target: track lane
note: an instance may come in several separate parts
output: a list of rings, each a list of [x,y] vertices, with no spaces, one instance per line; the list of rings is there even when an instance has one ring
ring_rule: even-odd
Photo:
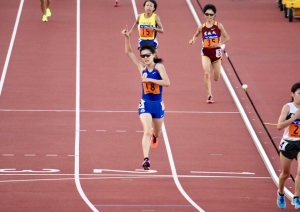
[[[1,48],[0,53],[0,67],[1,67],[0,71],[0,75],[1,77],[4,68],[5,62],[7,55],[11,38],[12,36],[15,23],[17,15],[20,2],[16,1],[5,1],[0,2],[0,29],[1,33],[0,40],[0,44]]]
[[[246,129],[244,133],[238,128],[244,125],[242,120],[239,116],[237,120],[233,119],[233,115],[229,115],[224,118],[219,114],[211,114],[207,120],[201,116],[197,119],[194,116],[189,125],[189,121],[186,117],[181,119],[182,123],[175,122],[175,118],[169,122],[185,127],[176,127],[177,131],[169,128],[169,131],[183,139],[189,142],[189,144],[194,143],[193,147],[202,144],[198,152],[196,150],[193,156],[186,146],[185,151],[178,149],[178,153],[174,151],[174,157],[180,158],[185,155],[189,154],[189,159],[196,158],[194,163],[200,165],[201,169],[206,164],[211,169],[211,167],[218,167],[218,161],[211,161],[211,158],[197,159],[203,154],[207,155],[206,147],[211,146],[214,141],[213,149],[215,149],[219,145],[214,143],[220,141],[220,147],[222,147],[219,151],[222,155],[223,169],[229,171],[233,169],[240,170],[242,173],[242,170],[248,169],[255,173],[259,173],[258,176],[269,176],[261,159],[255,147],[251,138]],[[210,105],[205,104],[204,101],[197,102],[198,98],[194,101],[198,103],[197,108],[200,108],[200,111],[205,111],[210,112],[211,110],[224,111],[231,111],[236,109],[231,97],[221,79],[217,85],[213,82],[213,87],[217,104]],[[181,52],[189,52],[189,50],[185,49],[182,42],[185,32],[187,35],[186,44],[195,31],[196,27],[193,27],[194,30],[188,34],[188,30],[182,30],[179,37],[171,35],[177,35],[175,31],[170,30],[168,37],[166,32],[165,35],[170,43],[175,43],[179,46],[182,47]],[[183,185],[189,186],[193,188],[190,193],[188,189],[187,191],[196,202],[205,209],[210,210],[217,210],[219,206],[215,205],[207,204],[207,202],[203,201],[197,192],[193,191],[194,188],[198,186],[196,183],[192,186],[183,183]],[[232,210],[229,208],[236,208],[244,203],[241,203],[250,196],[248,192],[245,197],[244,191],[241,190],[239,195],[244,198],[239,199],[240,204],[237,204],[236,201],[231,205],[229,200],[224,197],[219,200],[226,207],[221,210]],[[163,2],[159,4],[164,12],[160,15],[162,20],[168,20],[172,15],[167,13],[183,6],[176,5],[177,1],[170,5],[166,3],[163,9],[164,4]],[[190,23],[185,16],[181,18],[176,16],[176,22],[169,22],[172,23],[176,23],[177,26],[186,26]],[[197,49],[197,54],[189,54],[188,58],[193,58],[194,55],[198,56],[193,61],[199,61],[199,67],[197,71],[201,70],[201,66],[199,54],[200,48]],[[216,190],[221,189],[221,185],[226,184],[226,180],[221,179],[214,184]],[[246,190],[251,190],[255,184],[244,181],[238,186],[247,187],[249,188]],[[275,186],[271,180],[267,180],[268,188],[269,192],[273,190]],[[218,105],[218,97],[219,95],[232,102],[223,102]],[[207,195],[212,192],[212,196],[216,193],[205,189],[205,187],[199,187],[200,190]],[[179,52],[178,49],[169,45],[166,51],[169,52]],[[250,199],[257,202],[254,204],[261,204],[256,199],[257,194],[252,193]],[[185,63],[185,70],[194,70],[194,65],[189,66],[188,62]],[[189,131],[188,127],[195,128],[193,135],[190,133],[185,133]],[[179,139],[173,139],[173,146],[180,145],[174,142],[180,142]],[[269,209],[271,203],[262,207],[267,210]],[[273,202],[273,196],[269,194],[268,199]],[[181,86],[190,87],[182,81],[181,81]],[[180,173],[182,166],[178,165],[178,173]],[[192,163],[189,160],[185,160],[186,164]],[[170,117],[164,121],[168,124]],[[168,22],[163,24],[166,29]],[[176,29],[175,25],[169,29]],[[224,156],[229,158],[229,154],[231,158],[226,160]],[[184,104],[176,104],[177,108],[178,105],[183,106]],[[245,142],[241,142],[241,136]],[[257,183],[257,189],[261,188]],[[197,109],[191,108],[194,112]],[[255,165],[252,165],[253,161],[255,161]],[[176,70],[175,66],[172,70]],[[238,131],[235,133],[231,133],[234,131]],[[248,168],[248,164],[252,164]],[[245,152],[249,153],[246,156]],[[249,162],[244,163],[244,160]],[[202,77],[198,79],[202,80]],[[246,149],[242,151],[244,147]],[[241,151],[239,155],[237,153]]]
[[[137,113],[119,113],[113,112],[119,110],[126,111],[136,109],[140,98],[140,81],[138,72],[128,59],[124,53],[124,39],[120,32],[127,24],[130,28],[134,21],[131,1],[123,2],[120,8],[111,8],[111,5],[103,3],[102,8],[91,8],[91,1],[83,5],[82,11],[88,11],[88,13],[82,13],[82,27],[83,31],[82,36],[83,40],[82,45],[83,55],[90,54],[91,51],[100,57],[97,61],[87,56],[82,62],[82,109],[92,108],[96,106],[98,110],[106,110],[113,111],[109,114],[104,113],[94,114],[81,114],[82,130],[92,125],[96,126],[101,125],[110,129],[112,125],[118,129],[124,129],[124,124],[127,130],[130,125],[136,126],[130,131],[134,134],[127,137],[127,133],[123,135],[107,133],[103,133],[97,138],[88,133],[80,140],[87,145],[82,149],[82,161],[87,160],[91,162],[82,162],[89,167],[102,167],[97,164],[105,164],[106,168],[128,170],[140,169],[142,160],[141,143],[141,134],[133,132],[141,129]],[[144,180],[136,180],[142,187],[131,188],[131,195],[135,199],[125,199],[121,204],[127,205],[128,210],[134,208],[132,204],[140,204],[149,203],[151,208],[164,208],[164,205],[173,203],[176,199],[177,204],[186,204],[186,201],[179,193],[173,182],[172,178],[168,179],[152,179],[147,179],[147,195],[141,195],[146,191],[142,185]],[[100,210],[105,210],[105,203],[111,199],[123,199],[124,194],[120,191],[117,193],[107,193],[111,185],[105,182],[96,185],[88,181],[83,181],[82,185],[90,200],[98,206]],[[162,140],[160,144],[161,148],[150,152],[150,158],[153,169],[158,170],[158,174],[171,174],[169,164],[164,146]],[[162,189],[175,194],[172,197],[157,198],[152,196]],[[132,45],[135,52],[137,47],[137,32],[136,31],[132,39]],[[97,20],[89,18],[96,12],[100,13],[104,17]],[[114,19],[116,13],[123,19],[118,22],[109,22]],[[92,162],[93,154],[89,154],[93,146],[93,151],[99,159]],[[93,25],[101,25],[100,29],[93,29],[90,26]],[[97,186],[97,192],[89,190],[91,186]],[[88,28],[93,30],[94,34],[89,34]],[[113,54],[107,54],[106,46]],[[98,22],[104,19],[108,20],[106,23]],[[179,205],[175,210],[182,210]],[[104,44],[101,49],[96,46]],[[104,147],[102,143],[111,144]],[[107,27],[112,24],[115,27]],[[113,210],[119,210],[115,206]],[[93,135],[97,134],[94,130]],[[115,43],[111,43],[112,39]],[[109,42],[109,46],[105,45]],[[196,210],[191,208],[192,211]]]
[[[137,118],[135,113],[126,113],[121,115],[119,114],[107,115],[110,113],[100,113],[96,115],[93,113],[88,114],[82,114],[82,129],[87,131],[81,133],[82,138],[85,144],[92,148],[85,148],[81,149],[83,156],[81,171],[82,174],[86,173],[90,173],[94,167],[100,167],[98,163],[99,162],[101,166],[107,164],[107,161],[97,154],[107,154],[106,157],[112,157],[114,163],[111,163],[113,167],[117,169],[120,165],[125,167],[126,169],[131,170],[132,168],[131,164],[136,164],[136,160],[133,158],[137,158],[140,150],[139,146],[135,144],[131,144],[132,151],[124,153],[123,149],[117,149],[112,145],[103,147],[103,144],[101,144],[100,149],[96,149],[99,147],[99,142],[103,141],[106,143],[111,142],[111,137],[115,137],[117,141],[121,140],[128,136],[128,140],[132,141],[141,139],[138,132],[134,131],[139,128],[140,124]],[[221,119],[221,122],[216,125],[216,128],[221,128],[225,125],[228,120],[234,122],[239,122],[242,120],[236,116],[238,114],[210,114],[184,115],[176,113],[172,113],[167,111],[166,114],[167,119],[166,120],[166,124],[169,138],[171,142],[171,146],[175,156],[175,160],[176,164],[182,164],[187,165],[185,164],[191,163],[190,168],[197,168],[198,164],[194,159],[199,157],[199,160],[203,160],[203,157],[199,156],[197,151],[195,151],[195,147],[197,147],[198,142],[193,142],[192,148],[187,147],[182,145],[182,140],[193,140],[197,141],[198,135],[202,135],[201,132],[194,134],[191,137],[191,130],[186,123],[192,123],[188,125],[193,126],[196,131],[200,129],[204,129],[209,133],[211,129],[209,127],[202,123],[199,126],[199,119],[204,120],[204,123],[208,123],[210,121],[209,117],[206,122],[207,117],[212,115],[217,116]],[[89,64],[90,60],[87,60],[87,63],[82,65],[82,67],[86,66],[84,70],[88,70],[92,66],[93,68],[93,63],[96,65],[93,71],[89,73],[88,72],[84,72],[82,77],[86,77],[86,81],[84,81],[84,88],[88,88],[83,92],[90,93],[94,93],[98,96],[103,98],[91,98],[87,95],[83,96],[83,100],[82,104],[84,109],[96,109],[111,110],[111,105],[115,105],[113,109],[117,110],[121,110],[125,108],[128,110],[132,110],[132,107],[136,107],[136,105],[130,96],[124,94],[130,93],[132,95],[136,95],[136,99],[138,99],[140,95],[138,91],[139,86],[138,81],[138,77],[136,73],[132,73],[132,84],[136,84],[137,86],[133,88],[133,86],[127,86],[127,82],[122,82],[120,83],[122,86],[114,90],[117,92],[123,94],[118,101],[113,100],[108,98],[109,96],[108,92],[104,92],[102,91],[114,89],[113,85],[106,85],[107,79],[115,79],[113,73],[108,75],[104,77],[99,80],[99,76],[96,71],[99,66],[97,66],[98,62],[94,62]],[[172,78],[170,77],[172,81],[172,86],[165,90],[165,102],[167,106],[167,110],[171,110],[175,111],[189,109],[185,111],[189,111],[190,110],[199,112],[200,111],[204,111],[206,105],[198,96],[198,93],[202,91],[203,93],[203,86],[196,84],[199,83],[194,81],[196,80],[191,79],[192,87],[191,85],[192,91],[188,89],[190,84],[188,86],[181,83],[182,79],[186,79],[186,74],[177,74],[181,77],[178,79],[176,79],[177,72]],[[124,208],[128,208],[126,206],[118,205],[112,200],[117,200],[115,194],[115,189],[114,184],[119,185],[119,190],[124,191],[124,193],[120,192],[120,196],[128,205],[134,201],[126,199],[126,193],[130,192],[133,189],[129,189],[137,183],[143,185],[145,179],[124,180],[124,178],[118,180],[114,180],[110,179],[112,184],[105,183],[101,183],[96,186],[94,184],[96,181],[98,184],[98,179],[92,180],[92,184],[90,179],[82,182],[92,200],[96,205],[99,204],[98,208],[99,207],[108,211],[114,208],[114,210],[124,210]],[[216,209],[212,206],[215,200],[215,193],[211,194],[207,193],[205,197],[200,197],[195,193],[199,192],[199,188],[204,188],[208,190],[212,190],[212,189],[216,190],[216,184],[224,182],[224,179],[215,179],[212,177],[209,179],[201,180],[197,179],[197,181],[189,179],[185,179],[179,178],[185,188],[189,191],[188,194],[192,193],[195,200],[201,204],[205,201],[205,209]],[[230,188],[232,197],[228,195],[228,199],[224,197],[224,200],[231,201],[233,196],[241,196],[237,200],[238,202],[245,203],[245,200],[252,200],[248,202],[254,201],[253,196],[248,194],[240,194],[240,190],[241,186],[234,183],[238,182],[236,181],[243,183],[240,185],[246,185],[245,187],[243,186],[241,187],[245,188],[249,187],[247,184],[251,180],[252,183],[255,179],[227,179],[226,182],[227,182],[226,186],[220,187],[217,189],[220,193],[227,192]],[[167,189],[174,189],[174,192],[176,195],[168,197],[167,201],[171,202],[175,200],[174,205],[179,201],[182,202],[182,206],[175,207],[173,211],[181,211],[183,207],[188,210],[194,211],[195,210],[185,205],[186,201],[180,196],[174,188],[175,188],[172,180],[166,179],[161,180],[157,181],[156,179],[151,179],[146,181],[151,183],[151,185],[159,183],[160,188]],[[267,211],[268,207],[274,209],[274,200],[273,195],[275,188],[271,188],[271,197],[270,194],[270,180],[266,179],[258,179],[254,181],[259,184],[256,186],[264,191],[264,193],[260,192],[264,200],[264,204],[260,207],[266,210],[263,211]],[[166,201],[161,201],[156,199],[152,202],[150,206],[142,205],[137,205],[142,201],[144,197],[142,197],[143,193],[143,188],[136,188],[135,193],[140,198],[136,201],[136,205],[132,206],[133,209],[143,209],[147,208],[152,209],[153,207],[162,209],[166,207],[161,205],[166,203]],[[215,157],[214,162],[214,168],[212,171],[214,171],[216,167],[217,169],[222,170],[223,167],[226,161],[221,159],[228,157],[232,150],[226,149],[221,149],[220,152],[223,151],[221,156],[214,153],[204,160],[208,160],[212,157]],[[154,158],[159,158],[163,161],[162,164],[156,164],[159,171],[163,170],[163,174],[167,174],[170,173],[168,169],[164,169],[169,164],[166,164],[167,160],[164,149],[161,148],[151,152]],[[245,166],[249,169],[254,171],[257,167],[259,170],[259,177],[265,177],[265,171],[259,167],[264,165],[259,163],[260,166],[251,162],[258,157],[257,152],[254,154],[249,156],[241,155],[237,155],[235,156],[246,157],[245,160],[250,162]],[[229,101],[230,97],[226,93],[222,93],[222,95],[218,101],[222,101],[223,104],[229,105],[233,106],[233,110],[228,111],[231,112],[235,110],[233,102]],[[27,198],[28,194],[26,191],[26,187],[24,187],[23,193],[16,198],[22,201],[19,201],[24,203],[25,207],[30,207],[30,204],[24,201]],[[10,101],[2,102],[5,107],[0,108],[18,108],[22,109],[21,105],[18,105],[10,99]],[[90,50],[88,57],[93,60],[91,52],[95,52],[102,58],[107,59],[105,53],[104,55],[102,51],[96,50],[91,46],[89,46]],[[56,185],[64,187],[67,184],[59,182],[58,184],[50,182],[51,188],[48,189],[53,193],[58,192]],[[31,205],[31,207],[38,209],[45,205],[50,208],[54,207],[49,205],[49,201],[45,202],[38,203],[34,205]],[[49,131],[54,132],[62,133],[61,135],[69,136],[68,133],[64,134],[65,132],[60,131],[59,127],[61,123],[55,124],[58,127],[52,127]],[[63,105],[63,101],[59,99],[55,104],[48,104],[49,109],[55,108],[56,109]],[[122,124],[112,128],[109,122],[110,118],[116,120],[121,120]],[[220,108],[221,104],[215,104],[213,108],[209,108],[214,112],[222,112],[224,108]],[[179,169],[180,174],[187,173],[189,172],[189,167],[179,165]],[[17,96],[20,97],[20,102],[26,102],[25,104],[28,110],[35,104],[27,102],[24,99],[21,95]],[[48,120],[53,117],[50,112],[49,114],[42,118],[44,125],[49,125]],[[219,82],[217,88],[216,93],[226,91],[226,87]],[[119,163],[115,163],[115,158],[119,158],[121,153],[127,159],[129,155],[130,160],[123,160]],[[183,97],[183,100],[186,100],[184,104],[179,104],[175,96],[180,93]],[[162,54],[162,57],[168,59],[168,52],[164,51],[162,46],[159,54]],[[118,133],[114,130],[125,129],[126,128],[130,132],[125,135],[120,132]],[[246,149],[244,151],[250,150],[255,152],[254,145],[249,146],[242,146]],[[28,130],[35,129],[34,121],[27,123],[29,126]],[[176,70],[176,67],[173,68],[171,64],[168,64],[167,59],[165,63],[169,70]],[[185,94],[193,91],[193,95],[197,94],[197,98],[192,98],[186,95]],[[98,129],[105,129],[102,127],[106,127],[109,126],[107,129],[108,130],[105,134],[99,131],[95,131]],[[58,201],[56,197],[51,197],[51,200],[58,203],[58,205],[61,205],[63,201]],[[113,50],[119,50],[119,47],[123,47],[123,41],[121,38],[120,46],[116,48],[109,46]],[[243,134],[248,132],[243,130],[242,125],[236,128],[239,129],[238,133],[242,132]],[[177,125],[179,117],[184,117],[185,121],[184,123],[180,123]],[[182,152],[186,152],[190,153],[188,157],[192,157],[185,161],[185,156]],[[100,63],[101,66],[106,67],[108,71],[115,71],[108,69],[109,65],[104,63]],[[200,80],[202,76],[198,69],[197,73],[194,73],[194,78],[198,75]],[[18,160],[24,160],[24,156],[22,156],[22,151],[21,154],[17,154]],[[33,158],[29,157],[30,158],[26,158],[27,163],[35,162]],[[99,190],[103,189],[102,184],[106,184],[106,190],[102,190],[101,193],[103,195],[99,195]],[[243,170],[238,167],[239,163],[238,162],[239,157],[236,161],[238,166],[235,166],[237,172]],[[154,191],[150,190],[150,196],[158,195],[155,192],[156,189],[152,190]],[[195,55],[195,59],[193,62],[199,60],[198,50]],[[93,33],[95,37],[92,36],[92,40],[96,40],[96,36],[99,35],[99,32]],[[15,165],[12,161],[9,162],[10,158],[8,157],[4,159],[7,160],[8,165],[10,164]],[[206,146],[210,147],[211,151],[216,150],[210,146],[210,142],[207,142]],[[127,74],[123,73],[119,75],[120,78],[127,77]],[[239,134],[232,136],[234,142],[238,137],[239,139]],[[37,170],[41,168],[38,163],[33,166]],[[223,136],[219,135],[217,140],[221,143],[224,133]],[[15,120],[19,120],[23,119],[16,114],[15,116]],[[178,45],[178,39],[169,39]],[[186,66],[178,66],[183,70],[190,68]],[[54,164],[59,163],[59,159],[55,158],[50,158],[55,160]],[[129,120],[133,120],[130,123],[130,128],[125,123]],[[166,43],[161,41],[165,35],[159,37],[161,44]],[[177,60],[181,58],[182,54],[178,56],[173,55]],[[173,89],[174,82],[178,82],[175,84],[178,85],[174,90],[170,90]],[[163,8],[163,3],[159,3],[159,8]],[[161,20],[169,20],[166,12],[166,17]],[[191,35],[194,34],[194,26],[191,30]],[[227,139],[231,139],[230,135],[225,134]],[[163,22],[165,28],[170,24]],[[78,207],[69,206],[76,211]],[[52,165],[52,162],[43,163],[43,165],[48,164]],[[123,5],[119,8],[110,8],[113,9],[123,9]],[[194,121],[195,117],[199,117],[195,124]],[[22,170],[23,166],[17,166],[18,169]],[[33,97],[31,97],[30,101],[34,101],[36,99]],[[108,26],[105,23],[101,29],[102,29]],[[37,192],[42,190],[37,189],[32,192]],[[160,193],[164,199],[165,195],[166,194]],[[110,205],[105,206],[106,200]],[[190,35],[186,35],[188,42]],[[121,53],[119,58],[125,57]],[[102,133],[101,140],[98,133]],[[28,91],[23,91],[23,94],[27,94]],[[218,182],[213,185],[209,182]],[[113,191],[108,194],[104,192],[108,191]],[[68,109],[69,103],[67,105],[64,109]],[[17,87],[16,85],[10,85],[12,89],[14,86]],[[122,143],[117,143],[117,146],[122,145]],[[206,168],[211,168],[208,163]],[[10,190],[6,187],[5,190],[6,192]],[[6,121],[10,121],[8,115]],[[7,136],[9,136],[13,133],[7,133]],[[202,150],[204,155],[208,153]],[[38,152],[43,156],[44,152]],[[115,155],[111,155],[110,152],[114,152]],[[66,162],[71,165],[72,161],[71,159],[70,162]],[[126,59],[128,58],[124,58],[124,63],[126,63]],[[118,65],[119,71],[122,67]],[[104,88],[98,90],[99,86]],[[45,185],[42,183],[38,183],[38,185]],[[249,212],[251,209],[251,205],[249,205]],[[190,51],[190,46],[186,51]],[[58,117],[59,120],[59,116],[54,115],[54,117]],[[56,136],[53,136],[54,140],[56,139]],[[37,195],[36,198],[42,198]],[[102,202],[98,203],[100,198]],[[124,7],[127,7],[126,4],[125,2]],[[128,10],[132,7],[128,6]],[[43,99],[43,102],[47,102],[47,101]],[[127,22],[122,19],[122,22]],[[202,108],[199,111],[198,107]],[[67,186],[68,190],[71,187]],[[116,42],[118,38],[116,35]],[[106,48],[106,43],[108,42],[104,42]],[[191,59],[188,57],[187,61]],[[12,112],[5,112],[6,114]],[[210,139],[215,139],[215,135],[214,137]],[[97,23],[95,20],[94,25]],[[120,102],[124,103],[123,106]],[[10,131],[13,132],[14,128]],[[164,11],[168,11],[165,8]],[[96,14],[96,12],[95,12],[91,14]],[[51,77],[53,75],[47,75]],[[131,92],[125,92],[129,90]],[[240,96],[243,96],[242,92]],[[38,97],[41,94],[37,94]],[[67,116],[71,116],[72,113]],[[39,155],[39,158],[43,159]],[[12,178],[18,178],[17,176]],[[68,183],[69,185],[74,183]],[[32,193],[28,193],[32,196]],[[159,204],[156,207],[155,204]],[[126,89],[123,90],[124,86]],[[108,9],[108,7],[103,8]],[[132,22],[130,18],[130,23]],[[228,50],[230,54],[232,53]],[[194,69],[193,67],[189,69]],[[135,75],[137,77],[134,79]],[[204,93],[199,96],[204,95]],[[69,98],[71,103],[71,98]],[[193,117],[188,117],[192,115]],[[48,130],[43,131],[48,132]],[[194,162],[189,162],[192,160]],[[11,196],[9,200],[13,197]],[[248,110],[251,112],[251,109]],[[178,3],[177,1],[175,5]],[[111,7],[110,3],[109,7]],[[98,83],[98,85],[94,85]],[[28,137],[31,135],[27,135]],[[66,165],[62,165],[63,167]],[[80,200],[77,202],[81,202]],[[33,115],[36,116],[37,114]],[[169,49],[172,50],[172,48]],[[200,62],[199,65],[200,68]],[[167,72],[170,73],[170,71]],[[171,125],[174,124],[174,126]],[[26,131],[26,129],[23,130]],[[30,150],[30,148],[27,149]],[[69,165],[66,166],[69,167]]]
[[[42,23],[39,3],[28,1],[24,3],[21,17],[10,61],[0,102],[1,114],[1,153],[2,163],[0,176],[1,186],[1,209],[6,211],[33,210],[37,211],[46,210],[63,211],[65,207],[73,211],[82,211],[88,209],[75,189],[74,176],[69,177],[74,173],[74,155],[75,97],[74,91],[75,85],[75,24],[76,6],[74,2],[70,0],[51,5],[53,11],[51,21]],[[45,172],[45,169],[59,170],[59,174],[69,175],[68,179],[56,173],[48,173],[48,175],[37,175]],[[69,8],[75,13],[66,13],[65,7]],[[25,175],[29,173],[33,175]]]

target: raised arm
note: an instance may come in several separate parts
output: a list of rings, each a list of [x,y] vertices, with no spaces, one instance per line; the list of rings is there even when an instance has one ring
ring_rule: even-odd
[[[137,67],[140,72],[141,72],[144,66],[136,57],[132,51],[132,50],[130,42],[130,36],[127,29],[125,29],[121,32],[125,37],[125,53]]]

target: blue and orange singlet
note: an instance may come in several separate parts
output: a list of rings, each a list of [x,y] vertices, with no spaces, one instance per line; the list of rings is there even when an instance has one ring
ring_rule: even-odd
[[[142,85],[142,99],[147,100],[156,101],[160,101],[162,100],[162,96],[163,86],[161,86],[152,82],[143,82]],[[158,80],[160,80],[162,79],[159,72],[156,67],[156,64],[151,72],[149,72],[147,66],[142,72],[142,76],[147,77],[145,78],[150,78]]]

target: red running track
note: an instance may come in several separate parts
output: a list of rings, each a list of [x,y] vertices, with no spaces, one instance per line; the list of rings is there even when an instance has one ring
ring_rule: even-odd
[[[135,19],[131,1],[122,1],[119,8],[113,8],[113,1],[86,0],[81,2],[80,13],[80,67],[76,66],[76,49],[77,45],[76,34],[76,0],[52,2],[52,16],[47,24],[42,22],[39,4],[25,0],[2,91],[0,104],[1,174],[0,203],[2,211],[98,211],[197,211],[198,207],[206,211],[278,211],[275,201],[276,188],[248,132],[223,80],[213,84],[216,104],[206,105],[200,58],[200,44],[189,47],[188,42],[197,27],[185,0],[159,1],[157,10],[166,32],[158,35],[160,45],[159,54],[164,60],[172,85],[163,92],[166,109],[165,125],[167,137],[161,136],[159,147],[149,153],[154,173],[141,173],[134,171],[141,168],[142,157],[141,144],[142,129],[136,111],[140,96],[140,83],[138,73],[124,54],[124,39],[120,33],[126,25],[131,26]],[[256,22],[261,19],[267,19],[274,30],[278,24],[286,30],[290,30],[290,25],[279,17],[275,2],[265,1],[216,1],[219,18],[232,38],[226,48],[241,77],[249,86],[249,91],[263,118],[272,121],[276,120],[283,103],[292,80],[288,78],[280,81],[280,92],[276,90],[276,104],[267,104],[274,99],[273,90],[284,75],[278,71],[271,72],[272,76],[268,80],[271,86],[265,87],[265,80],[259,81],[262,70],[280,70],[279,65],[293,70],[299,66],[292,56],[281,63],[274,57],[281,58],[291,50],[279,42],[268,45],[268,36],[258,38],[249,26],[256,20],[255,25],[267,35],[266,26]],[[20,1],[0,2],[1,45],[0,62],[4,65]],[[279,167],[275,151],[268,141],[234,75],[225,57],[222,64],[248,113],[250,119],[276,169]],[[174,181],[169,160],[168,142],[182,189],[178,189]],[[136,49],[137,33],[132,37],[132,46]],[[99,173],[94,173],[95,169],[119,170]],[[80,100],[80,119],[76,118],[79,96]],[[257,13],[256,18],[245,18],[246,11],[250,14]],[[137,1],[138,12],[142,12],[142,2]],[[273,45],[282,50],[274,55]],[[280,39],[280,33],[273,33],[274,39]],[[292,70],[287,76],[296,76]],[[257,52],[260,45],[267,46]],[[273,54],[263,60],[261,56]],[[266,18],[265,10],[271,11]],[[77,76],[80,69],[80,83]],[[202,6],[209,2],[201,1]],[[184,192],[190,197],[186,200]],[[277,137],[278,132],[271,132]],[[240,10],[233,9],[238,5]],[[274,66],[275,59],[278,64]]]

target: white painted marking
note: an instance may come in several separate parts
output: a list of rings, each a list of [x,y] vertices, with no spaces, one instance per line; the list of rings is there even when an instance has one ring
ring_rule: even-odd
[[[168,156],[171,169],[173,178],[176,185],[178,189],[181,193],[187,200],[189,202],[190,202],[198,211],[203,212],[205,211],[195,203],[188,195],[182,187],[179,181],[178,176],[177,174],[175,165],[172,154],[171,149],[168,138],[166,131],[166,129],[164,124],[163,122],[162,128],[164,140]]]
[[[246,172],[215,172],[199,171],[191,171],[192,174],[229,174],[244,175],[253,175],[256,173]]]
[[[29,173],[27,172],[32,173],[47,173],[58,172],[61,170],[55,169],[42,169],[42,171],[26,170],[17,170],[14,168],[10,168],[8,169],[0,169],[0,172],[3,172],[8,173],[6,172],[15,173]]]
[[[106,130],[95,130],[98,132],[106,132]]]
[[[172,154],[171,149],[166,131],[166,129],[164,124],[163,122],[162,128],[164,140],[167,151],[169,161],[172,173],[173,179],[178,189],[181,193],[191,205],[193,205],[198,211],[203,212],[205,211],[197,205],[188,195],[182,187],[178,179],[174,162]],[[136,19],[138,15],[137,11],[136,4],[135,0],[132,0],[132,4],[134,9],[135,17]]]
[[[16,19],[12,35],[8,51],[5,62],[0,81],[0,96],[1,96],[4,83],[5,78],[6,76],[8,65],[10,60],[11,54],[15,39],[18,27],[21,14],[24,2],[24,0],[21,0],[20,3]]]
[[[2,154],[2,156],[14,156],[14,154]]]
[[[59,156],[56,154],[46,154],[46,156],[51,157]]]
[[[272,165],[257,136],[246,114],[244,109],[241,104],[224,70],[222,66],[221,67],[221,74],[228,89],[244,121],[250,134],[251,135],[255,145],[259,152],[269,172],[269,173],[277,187],[279,186],[279,179]],[[196,22],[199,26],[201,23],[191,3],[191,0],[186,0],[187,4],[188,4]],[[288,198],[290,201],[293,197],[293,193],[286,188],[284,188],[285,194]]]
[[[239,112],[235,112],[225,111],[221,112],[207,111],[165,111],[165,113],[185,114],[240,114]],[[77,112],[74,110],[22,110],[4,109],[0,109],[1,112]],[[91,111],[87,110],[83,110],[79,111],[82,113],[86,112],[95,113],[136,113],[136,111],[113,111],[95,110]]]
[[[142,174],[151,173],[155,173],[158,171],[154,170],[149,170],[137,169],[134,171],[119,170],[103,169],[94,169],[93,172],[96,173],[111,172],[126,173],[144,173]]]
[[[116,130],[116,132],[126,132],[126,130]]]
[[[116,179],[132,178],[139,179],[145,179],[166,178],[171,178],[174,176],[170,175],[164,175],[160,176],[156,175],[149,175],[129,176],[131,175],[123,176],[113,176],[109,175],[107,176],[96,174],[93,175],[95,176],[87,177],[80,177],[81,180],[95,180]],[[248,177],[228,176],[200,176],[182,175],[178,175],[178,177],[183,178],[209,178],[209,179],[213,178],[234,179],[264,179],[269,180],[272,178],[270,177]],[[4,180],[0,181],[1,182],[27,182],[48,181],[55,181],[70,180],[74,180],[75,178],[71,177],[73,178],[52,178],[44,179],[46,178],[40,179],[36,179],[16,180]],[[37,176],[46,175],[44,174],[0,174],[0,175],[4,176]],[[58,175],[60,174],[46,174],[50,176]],[[70,176],[74,176],[74,174],[69,174]],[[291,180],[290,177],[289,180]]]
[[[23,156],[32,157],[36,156],[36,154],[26,154]]]
[[[76,107],[75,116],[75,155],[79,157],[75,157],[75,161],[74,174],[76,187],[81,197],[85,202],[94,212],[98,212],[98,211],[95,207],[90,201],[85,194],[81,186],[79,175],[80,169],[79,163],[80,161],[79,153],[80,147],[80,11],[80,4],[81,4],[80,0],[77,0],[76,22],[76,104],[75,109]]]

